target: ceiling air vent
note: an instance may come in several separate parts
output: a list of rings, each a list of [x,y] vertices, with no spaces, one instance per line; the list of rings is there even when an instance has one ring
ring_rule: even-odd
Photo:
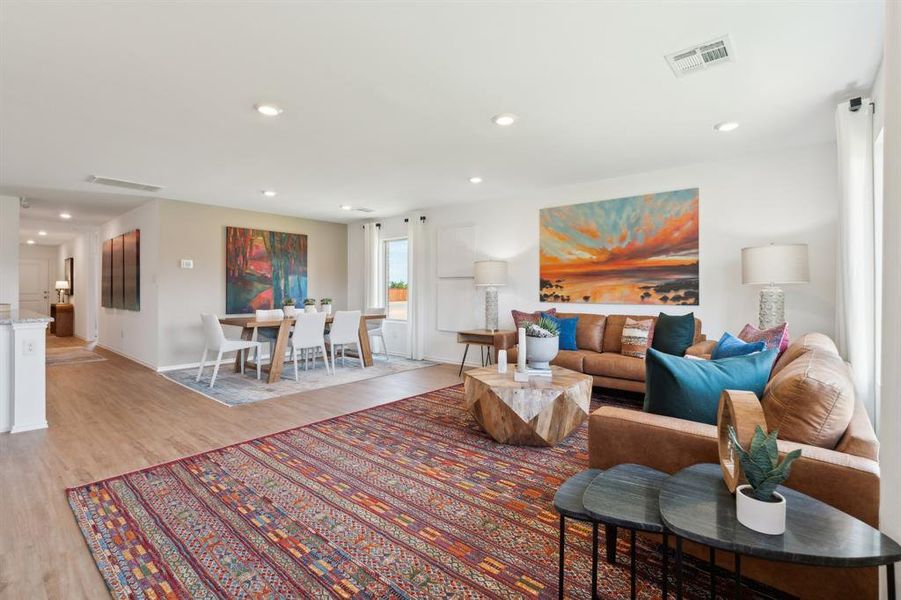
[[[733,50],[728,36],[723,36],[696,46],[690,47],[675,53],[665,56],[666,60],[676,77],[682,77],[687,74],[708,69],[713,66],[733,61]]]
[[[372,213],[375,212],[374,209],[363,207],[359,207],[352,209],[358,212],[368,213]]]
[[[88,182],[97,184],[130,189],[151,192],[156,192],[163,189],[161,186],[125,180],[92,175],[90,175],[87,180]]]

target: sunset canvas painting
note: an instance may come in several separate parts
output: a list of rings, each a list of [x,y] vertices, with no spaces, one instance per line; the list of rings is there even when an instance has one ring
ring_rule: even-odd
[[[307,235],[244,228],[226,227],[226,311],[230,314],[251,313],[258,309],[281,308],[286,300],[293,299],[300,306],[307,295]]]
[[[699,305],[699,189],[688,189],[543,209],[540,213],[540,300],[546,302],[570,302],[628,304]]]

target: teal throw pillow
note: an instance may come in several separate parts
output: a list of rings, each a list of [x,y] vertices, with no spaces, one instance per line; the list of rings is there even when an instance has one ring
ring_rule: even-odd
[[[711,354],[711,359],[716,359],[740,356],[762,351],[766,349],[766,342],[762,341],[752,342],[751,343],[745,342],[729,333],[725,331]]]
[[[750,391],[756,394],[758,398],[762,396],[778,351],[774,349],[747,355],[706,361],[692,360],[649,349],[646,358],[646,393],[643,408],[645,412],[674,417],[707,424],[716,424],[719,399],[722,391],[726,389]]]
[[[542,316],[547,318],[557,324],[559,336],[559,346],[560,350],[577,350],[576,337],[576,330],[578,322],[578,317],[563,318],[546,313],[542,313]]]
[[[661,352],[683,357],[688,347],[693,344],[695,331],[695,321],[693,313],[677,316],[660,313],[655,324],[652,348]]]

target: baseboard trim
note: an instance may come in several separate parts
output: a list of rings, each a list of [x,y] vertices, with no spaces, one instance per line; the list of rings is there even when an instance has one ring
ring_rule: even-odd
[[[156,366],[150,364],[144,361],[117,349],[108,346],[97,341],[97,346],[120,356],[136,363],[147,368],[155,371],[157,370]]]

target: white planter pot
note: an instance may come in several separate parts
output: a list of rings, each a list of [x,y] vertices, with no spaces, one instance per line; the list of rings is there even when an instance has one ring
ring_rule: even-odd
[[[555,358],[559,350],[559,336],[543,338],[527,336],[526,341],[526,357],[530,367],[537,369],[550,369],[549,362]]]
[[[288,305],[290,306],[285,306],[283,309],[284,315],[287,317],[293,317],[295,316],[297,311],[295,306],[292,306]]]
[[[332,312],[332,305],[330,304],[325,304],[321,306],[322,310],[325,314],[330,315]]]
[[[736,488],[736,506],[737,518],[740,523],[752,530],[771,535],[779,535],[785,533],[786,505],[785,498],[780,494],[774,492],[778,502],[764,502],[745,494],[744,490],[751,490],[751,485],[745,484]]]
[[[314,305],[305,305],[304,310],[305,313],[313,313],[317,312],[316,310],[316,306]]]

